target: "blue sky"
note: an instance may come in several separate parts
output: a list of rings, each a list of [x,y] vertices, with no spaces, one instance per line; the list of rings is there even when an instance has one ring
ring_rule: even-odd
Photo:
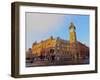
[[[26,13],[26,19],[25,34],[25,48],[27,49],[32,47],[32,43],[36,41],[39,42],[42,40],[45,40],[51,36],[56,37],[54,38],[59,37],[65,40],[69,40],[69,26],[71,22],[73,22],[76,28],[77,41],[79,41],[87,45],[88,47],[89,45],[89,15],[82,15],[66,14],[55,14],[39,13]]]

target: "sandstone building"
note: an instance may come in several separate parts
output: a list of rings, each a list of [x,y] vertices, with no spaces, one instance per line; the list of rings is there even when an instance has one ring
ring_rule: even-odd
[[[59,37],[55,38],[52,36],[49,38],[38,43],[36,42],[33,43],[32,48],[32,54],[38,56],[42,55],[47,56],[53,55],[58,56],[61,58],[65,58],[63,57],[68,58],[76,59],[79,58],[84,58],[88,57],[89,59],[89,47],[88,47],[82,43],[78,41],[77,42],[77,37],[75,29],[76,31],[76,29],[73,23],[74,22],[71,22],[69,28],[70,38],[69,42],[68,40],[64,40]]]

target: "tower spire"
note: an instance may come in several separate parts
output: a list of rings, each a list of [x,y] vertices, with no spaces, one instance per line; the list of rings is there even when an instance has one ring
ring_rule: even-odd
[[[69,27],[70,35],[70,43],[72,43],[76,42],[76,32],[75,31],[76,29],[73,22],[71,22]]]

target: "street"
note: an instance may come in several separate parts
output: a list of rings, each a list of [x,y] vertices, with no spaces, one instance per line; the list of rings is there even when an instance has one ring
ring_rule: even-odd
[[[74,65],[85,64],[89,64],[89,59],[88,58],[86,59],[73,60],[61,60],[57,61],[57,60],[52,61],[44,60],[39,60],[31,62],[26,63],[26,67],[33,67],[46,66],[53,66],[66,65]]]

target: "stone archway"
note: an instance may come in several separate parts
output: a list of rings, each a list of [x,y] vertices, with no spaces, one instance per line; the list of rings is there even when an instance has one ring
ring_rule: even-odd
[[[54,54],[54,49],[50,49],[50,54]]]

